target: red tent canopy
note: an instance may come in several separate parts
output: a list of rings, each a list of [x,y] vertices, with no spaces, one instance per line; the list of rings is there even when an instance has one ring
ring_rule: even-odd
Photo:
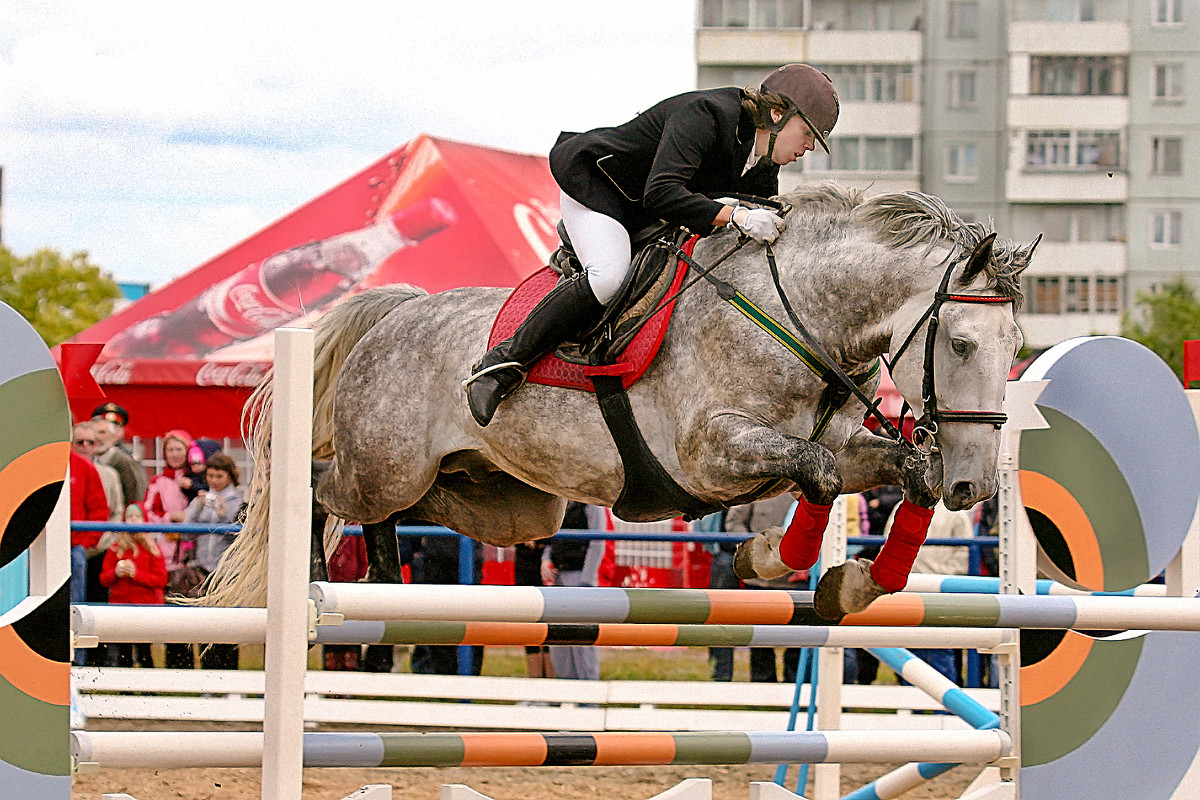
[[[152,437],[181,426],[195,436],[238,437],[241,407],[273,359],[270,330],[284,324],[308,326],[336,301],[379,284],[411,283],[433,292],[469,285],[514,286],[545,263],[556,242],[559,194],[545,158],[421,136],[246,240],[74,337],[73,342],[101,342],[106,344],[92,372],[108,397],[130,410],[129,435]],[[86,418],[96,400],[85,398],[71,404],[76,418]]]

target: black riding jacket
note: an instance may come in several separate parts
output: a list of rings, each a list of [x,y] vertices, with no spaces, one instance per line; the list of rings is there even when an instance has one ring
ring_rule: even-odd
[[[723,205],[710,198],[726,192],[770,196],[778,193],[778,165],[772,163],[742,175],[755,139],[755,126],[741,106],[742,90],[731,87],[688,92],[666,99],[622,125],[577,134],[563,133],[549,155],[551,171],[561,189],[582,205],[617,219],[632,235],[660,220],[686,227],[694,233],[708,236]]]

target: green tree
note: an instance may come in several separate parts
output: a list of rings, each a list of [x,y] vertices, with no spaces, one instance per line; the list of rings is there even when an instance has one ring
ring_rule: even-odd
[[[50,346],[58,344],[110,314],[120,291],[113,278],[90,261],[87,253],[83,250],[66,257],[52,248],[42,248],[28,257],[20,257],[0,245],[0,299],[25,317]]]
[[[1200,339],[1200,303],[1193,288],[1182,277],[1166,284],[1154,292],[1142,291],[1137,294],[1135,304],[1142,313],[1139,319],[1127,311],[1123,316],[1121,326],[1121,335],[1145,345],[1159,355],[1176,373],[1183,381],[1183,341],[1191,339]]]

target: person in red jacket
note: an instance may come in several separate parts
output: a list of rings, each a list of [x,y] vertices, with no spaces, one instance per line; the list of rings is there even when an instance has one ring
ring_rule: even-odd
[[[70,517],[71,521],[108,522],[110,511],[99,473],[89,457],[80,454],[95,446],[94,434],[86,433],[82,427],[76,427],[73,432],[70,460]],[[98,531],[71,531],[71,575],[69,585],[70,603],[104,602],[104,596],[88,596],[89,583],[96,584],[103,552],[97,548],[102,534]],[[76,650],[76,664],[83,665],[88,657],[88,650]],[[97,659],[99,651],[91,651]],[[89,582],[89,570],[94,580]]]
[[[132,533],[124,531],[117,533],[116,541],[105,554],[100,580],[110,590],[110,604],[164,605],[167,573],[164,555],[158,547],[155,534],[144,532]],[[133,644],[118,644],[118,667],[133,667],[133,651],[136,646],[138,667],[153,668],[150,645],[146,643]]]

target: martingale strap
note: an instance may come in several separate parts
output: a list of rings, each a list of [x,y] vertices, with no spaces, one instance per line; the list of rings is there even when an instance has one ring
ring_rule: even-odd
[[[818,345],[808,346],[781,323],[730,284],[712,274],[712,269],[742,247],[748,240],[744,236],[736,247],[706,268],[698,264],[687,254],[677,248],[677,254],[689,267],[697,271],[698,277],[692,281],[703,278],[713,286],[718,295],[757,325],[790,352],[827,385],[826,391],[822,394],[809,440],[814,442],[824,433],[829,423],[852,394],[859,397],[870,411],[876,411],[875,403],[865,396],[860,387],[880,373],[881,359],[877,359],[863,372],[851,377],[817,352]],[[765,247],[777,287],[778,278],[772,249],[768,243]],[[792,313],[784,296],[785,310]],[[881,418],[886,425],[891,425],[885,418]],[[798,329],[807,334],[801,324]],[[798,323],[793,313],[793,322]]]
[[[734,296],[728,302],[781,344],[833,390],[822,394],[810,440],[815,441],[823,434],[829,423],[851,395],[850,390],[841,385],[840,378],[832,368],[785,327],[739,291],[734,290]],[[860,387],[880,373],[880,359],[875,359],[865,372],[850,376],[856,386]]]

